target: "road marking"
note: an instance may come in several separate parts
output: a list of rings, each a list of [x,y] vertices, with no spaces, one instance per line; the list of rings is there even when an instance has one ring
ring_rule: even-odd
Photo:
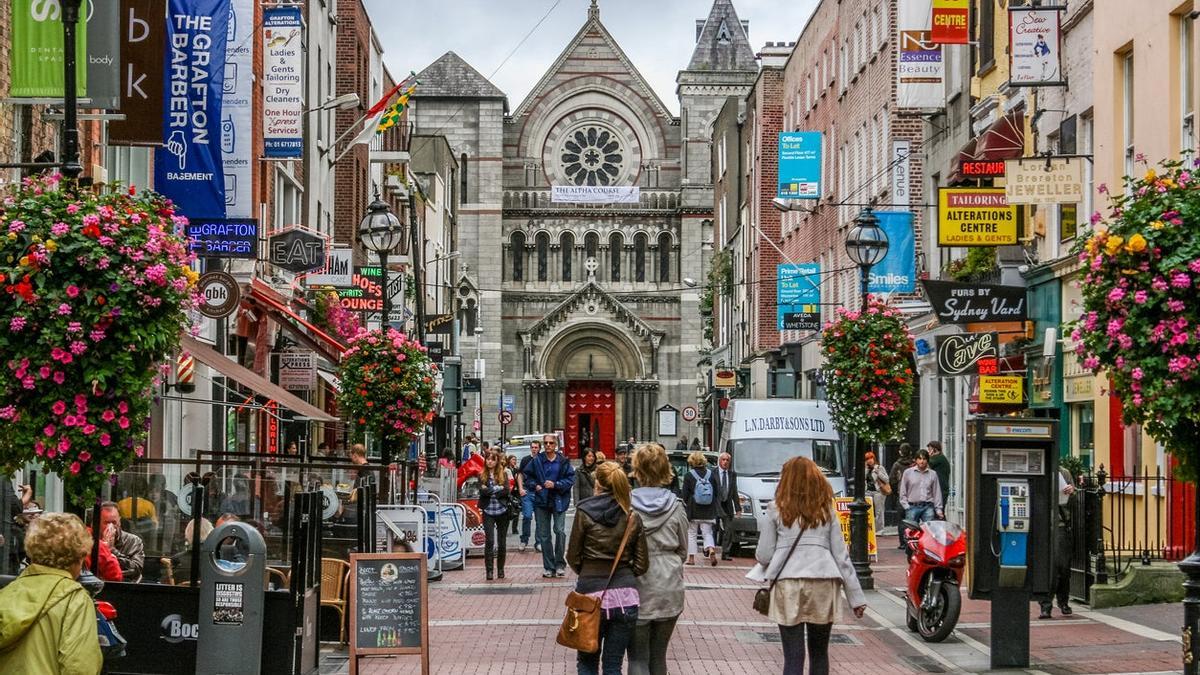
[[[1156,641],[1181,643],[1181,636],[1157,630],[1123,619],[1084,608],[1075,608],[1076,613],[1097,622],[1102,623],[1137,636]]]
[[[966,672],[921,641],[909,634],[906,627],[898,627],[881,614],[867,606],[866,615],[881,626],[885,626],[890,632],[898,637],[918,652],[938,662],[951,673],[962,673]],[[887,596],[886,592],[881,594]]]
[[[464,620],[444,619],[434,619],[429,622],[431,626],[440,627],[462,627],[504,625],[543,626],[556,626],[561,624],[561,620],[557,619],[468,619]],[[776,629],[777,625],[773,622],[739,621],[685,620],[679,620],[676,625],[681,626],[712,628],[759,628]],[[873,630],[867,627],[837,624],[833,629],[839,632],[847,632]]]

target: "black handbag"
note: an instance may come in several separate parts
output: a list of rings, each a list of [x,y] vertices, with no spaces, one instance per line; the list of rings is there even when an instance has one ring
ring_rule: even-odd
[[[799,542],[799,540],[803,535],[806,529],[802,528],[801,529],[780,566],[775,576],[771,581],[767,588],[761,588],[756,591],[752,605],[755,610],[764,616],[769,615],[771,594],[779,579],[779,577]]]

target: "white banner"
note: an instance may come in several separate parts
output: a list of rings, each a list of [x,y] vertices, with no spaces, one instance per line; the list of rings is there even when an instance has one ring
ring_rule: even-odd
[[[907,207],[911,201],[911,178],[909,157],[911,150],[911,142],[906,139],[894,139],[892,143],[891,188],[892,205]]]
[[[945,101],[944,83],[945,71],[944,56],[941,45],[933,42],[931,28],[932,0],[899,0],[897,7],[897,44],[899,48],[897,64],[897,105],[901,108],[943,108]]]
[[[328,252],[326,267],[305,277],[306,286],[310,288],[321,287],[350,288],[353,284],[352,275],[352,250],[347,247],[335,247]]]
[[[225,218],[248,218],[254,216],[251,193],[253,144],[251,119],[253,104],[253,72],[252,53],[255,12],[254,0],[232,0],[229,13],[223,86],[221,133],[221,146],[225,191]]]
[[[299,6],[276,6],[263,8],[264,90],[264,156],[272,158],[301,158],[303,151],[303,49],[302,18]]]
[[[1060,66],[1060,12],[1056,9],[1040,9],[1023,7],[1010,9],[1010,83],[1015,86],[1022,86],[1050,84],[1054,85],[1063,84]]]
[[[640,188],[636,186],[566,186],[554,185],[552,189],[552,203],[566,203],[607,204],[611,203],[634,204],[640,202]]]
[[[1045,160],[1037,158],[1024,160],[1007,160],[1006,165],[1006,198],[1009,204],[1037,204],[1041,205],[1062,204],[1074,204],[1083,202],[1083,168],[1081,159],[1071,158]]]

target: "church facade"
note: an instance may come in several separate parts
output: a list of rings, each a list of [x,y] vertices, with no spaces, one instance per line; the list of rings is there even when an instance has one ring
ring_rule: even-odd
[[[582,27],[517,108],[510,111],[506,95],[454,52],[448,52],[417,75],[421,83],[409,114],[417,134],[445,135],[460,162],[458,193],[458,243],[463,273],[455,289],[466,375],[475,353],[485,362],[481,400],[484,439],[500,436],[496,414],[505,397],[512,397],[514,420],[508,434],[564,431],[566,452],[574,457],[587,447],[611,453],[616,444],[630,437],[673,445],[680,435],[697,436],[697,421],[685,421],[682,410],[696,404],[704,349],[700,304],[712,248],[711,124],[728,96],[745,96],[758,70],[746,28],[729,0],[716,0],[707,18],[696,22],[696,49],[676,80],[681,113],[676,117],[653,91],[604,26],[594,0]],[[554,186],[579,186],[627,196],[637,187],[637,201],[589,203],[554,198]],[[478,403],[467,393],[466,411]]]

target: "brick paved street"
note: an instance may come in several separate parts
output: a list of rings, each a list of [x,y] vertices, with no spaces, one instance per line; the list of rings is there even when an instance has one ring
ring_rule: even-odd
[[[524,554],[511,554],[505,582],[485,583],[482,559],[470,559],[467,571],[447,572],[444,580],[430,585],[432,672],[442,675],[574,673],[574,654],[555,644],[554,637],[571,577],[554,581],[541,579],[540,555],[531,550]],[[959,630],[942,644],[928,645],[904,629],[901,588],[904,576],[904,555],[893,548],[882,552],[882,560],[874,566],[878,589],[869,593],[870,610],[862,622],[846,618],[835,630],[832,651],[832,672],[862,674],[984,672],[988,670],[989,604],[965,599]],[[669,651],[673,672],[748,674],[780,672],[782,660],[776,628],[749,608],[754,585],[743,578],[751,563],[745,558],[716,567],[686,567],[687,606]],[[1037,621],[1035,605],[1031,607],[1032,674],[1176,672],[1180,661],[1180,643],[1163,618],[1180,614],[1177,604],[1092,613],[1082,607],[1071,617]],[[363,659],[361,672],[373,675],[404,675],[420,672],[416,657]],[[1155,619],[1138,623],[1144,614]],[[338,661],[325,659],[329,667]]]

